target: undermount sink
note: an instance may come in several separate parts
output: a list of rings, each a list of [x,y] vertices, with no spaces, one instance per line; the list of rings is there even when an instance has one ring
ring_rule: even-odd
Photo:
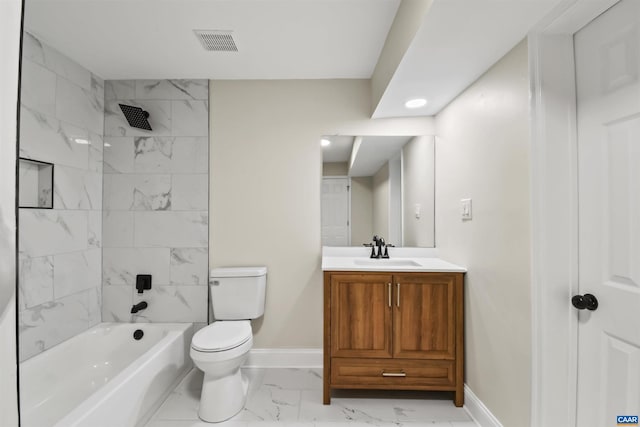
[[[384,259],[386,258],[379,259],[374,259],[355,259],[353,264],[364,266],[378,266],[401,267],[409,267],[413,266],[417,267],[422,265],[415,261],[408,259]]]

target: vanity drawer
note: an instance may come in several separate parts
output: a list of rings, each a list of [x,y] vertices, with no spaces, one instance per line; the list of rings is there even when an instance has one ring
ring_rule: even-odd
[[[388,388],[406,388],[426,386],[455,386],[455,362],[444,360],[409,360],[375,359],[337,358],[331,358],[331,383],[335,386],[391,386]]]

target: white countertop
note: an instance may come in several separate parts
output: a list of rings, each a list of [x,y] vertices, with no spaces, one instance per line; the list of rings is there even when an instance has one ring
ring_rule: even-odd
[[[466,272],[466,268],[448,262],[437,257],[437,251],[432,248],[389,248],[390,259],[369,259],[370,248],[362,247],[336,248],[323,246],[322,271],[346,271],[413,272]]]

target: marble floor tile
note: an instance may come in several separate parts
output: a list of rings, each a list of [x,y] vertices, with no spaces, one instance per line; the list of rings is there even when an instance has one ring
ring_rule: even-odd
[[[229,421],[215,424],[204,422],[200,420],[152,420],[144,427],[213,427],[211,426],[220,427],[248,427],[248,423],[244,422],[237,422]]]
[[[441,392],[406,391],[398,390],[392,391],[382,390],[333,390],[330,407],[335,404],[351,409],[356,409],[365,412],[372,406],[378,406],[388,408],[394,413],[390,416],[380,416],[383,420],[410,425],[414,423],[426,423],[430,425],[434,423],[459,421],[464,422],[472,421],[465,409],[456,407],[453,403],[451,393]],[[317,403],[321,401],[321,390],[315,390],[308,396],[303,393],[302,399],[303,405],[307,402]]]
[[[200,390],[194,389],[182,389],[176,388],[169,396],[157,411],[153,418],[159,420],[199,420],[197,413],[199,407],[200,395]]]
[[[478,427],[464,409],[454,407],[450,394],[433,392],[429,393],[376,391],[333,391],[331,405],[322,405],[322,369],[276,369],[244,368],[241,373],[249,379],[249,388],[246,406],[240,413],[228,421],[215,424],[216,427],[404,427]],[[178,385],[145,427],[208,427],[212,425],[198,419],[197,413],[203,376],[201,371],[195,367]]]
[[[311,423],[295,421],[291,422],[265,421],[260,421],[258,422],[248,422],[246,427],[315,427],[315,423]]]
[[[379,423],[359,422],[316,422],[313,427],[373,427],[371,426],[380,427],[451,427],[453,423],[447,422],[412,422],[408,423],[400,422],[383,422]],[[469,427],[477,427],[474,423],[473,425],[469,425]]]
[[[194,367],[181,381],[175,388],[158,410],[152,417],[153,420],[178,421],[199,421],[197,414],[199,403],[203,377],[203,372]],[[147,427],[153,427],[151,422]],[[180,423],[175,426],[182,426]],[[168,424],[168,426],[173,426],[173,424]],[[186,426],[192,424],[184,424]]]
[[[202,387],[202,383],[204,375],[202,371],[196,368],[195,368],[190,371],[180,383],[176,386],[176,390],[193,390],[198,391],[198,396]]]
[[[353,422],[363,422],[375,425],[380,425],[386,421],[391,421],[395,420],[394,412],[392,406],[387,401],[382,405],[378,399],[357,398],[340,398],[332,397],[330,406],[322,404],[322,389],[317,390],[303,391],[301,396],[300,421],[330,421]]]
[[[242,371],[243,375],[248,379],[249,383],[248,395],[247,399],[251,399],[260,388],[263,384],[267,369],[253,368],[243,368]]]
[[[370,427],[374,425],[370,423],[364,422],[358,422],[356,421],[352,422],[330,421],[325,421],[323,422],[315,422],[313,427]],[[390,426],[393,424],[389,424]]]
[[[398,399],[391,402],[397,421],[432,421],[436,422],[443,421],[472,421],[464,409],[455,407],[451,399],[444,400],[444,399],[431,398],[429,399]]]
[[[276,387],[264,384],[259,388],[249,395],[245,407],[239,414],[232,418],[233,421],[278,421],[289,422],[296,421],[298,417],[301,391],[297,390],[286,390]]]

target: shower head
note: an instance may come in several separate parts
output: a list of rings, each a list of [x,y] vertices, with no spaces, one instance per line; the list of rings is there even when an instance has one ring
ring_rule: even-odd
[[[151,131],[152,129],[147,119],[149,118],[149,113],[141,108],[122,104],[119,104],[120,108],[122,111],[130,126],[133,127]]]

